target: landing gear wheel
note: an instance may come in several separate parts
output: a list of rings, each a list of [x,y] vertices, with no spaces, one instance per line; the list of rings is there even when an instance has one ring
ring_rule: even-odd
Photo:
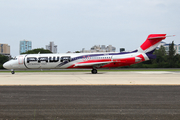
[[[10,72],[13,74],[15,74],[15,72],[13,71]]]
[[[91,72],[93,74],[97,74],[97,70],[96,69],[92,69]]]
[[[14,74],[15,74],[15,73],[14,69],[11,69],[11,73]]]

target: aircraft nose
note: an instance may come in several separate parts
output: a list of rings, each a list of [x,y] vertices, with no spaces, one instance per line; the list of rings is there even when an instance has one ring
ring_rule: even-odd
[[[7,62],[3,64],[3,67],[7,69],[11,69],[11,64],[8,62]]]

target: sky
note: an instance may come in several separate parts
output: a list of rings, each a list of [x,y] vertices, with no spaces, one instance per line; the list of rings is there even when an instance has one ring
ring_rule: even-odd
[[[119,48],[124,48],[128,51],[134,50],[138,48],[146,39],[149,34],[157,34],[161,33],[169,35],[177,35],[174,37],[168,37],[164,42],[171,43],[173,40],[175,44],[180,44],[180,0],[1,0],[0,9],[0,43],[6,44],[10,45],[11,49],[11,55],[14,56],[19,55],[19,44],[20,40],[28,40],[32,41],[32,48],[43,48],[47,45],[52,41],[58,46],[58,53],[65,53],[68,51],[79,51],[83,48],[89,50],[92,46],[97,45],[112,45],[116,47],[116,51],[119,52]]]

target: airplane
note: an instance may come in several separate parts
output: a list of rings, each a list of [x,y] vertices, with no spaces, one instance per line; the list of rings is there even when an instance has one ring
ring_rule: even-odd
[[[17,56],[9,61],[3,64],[3,67],[7,69],[11,69],[11,74],[16,74],[14,70],[25,69],[62,69],[83,68],[87,68],[92,69],[90,73],[95,74],[97,73],[97,69],[104,68],[112,68],[117,67],[128,66],[152,59],[155,59],[156,57],[153,53],[162,40],[170,36],[166,36],[166,34],[150,34],[147,38],[145,42],[137,49],[131,52],[124,52],[116,53],[112,52],[98,53],[74,53],[54,54],[26,54]]]

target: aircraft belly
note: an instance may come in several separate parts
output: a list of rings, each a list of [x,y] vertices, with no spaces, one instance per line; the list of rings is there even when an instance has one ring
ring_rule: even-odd
[[[36,69],[40,68],[40,63],[29,63],[25,65],[27,66],[26,67],[29,69]]]
[[[68,63],[60,67],[61,69],[65,69],[72,65],[73,65],[74,62],[71,63],[71,62]]]
[[[20,69],[25,69],[27,68],[23,65],[25,64],[22,64],[17,67]]]
[[[59,64],[51,63],[41,63],[40,66],[41,69],[53,69]]]

